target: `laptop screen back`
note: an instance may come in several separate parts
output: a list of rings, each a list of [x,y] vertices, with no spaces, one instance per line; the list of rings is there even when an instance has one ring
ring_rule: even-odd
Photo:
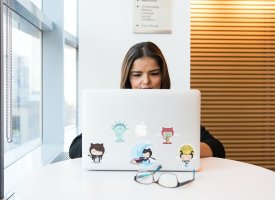
[[[198,170],[200,158],[200,92],[196,90],[181,92],[170,90],[135,90],[131,89],[109,90],[91,90],[85,90],[83,94],[82,112],[83,148],[82,146],[83,168],[90,170],[129,170],[146,169],[158,164],[162,165],[162,170],[173,171],[185,171]]]

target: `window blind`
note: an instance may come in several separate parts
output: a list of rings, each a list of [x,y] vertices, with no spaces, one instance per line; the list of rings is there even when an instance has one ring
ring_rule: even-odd
[[[263,0],[254,1],[242,0],[237,1],[219,0],[214,1],[210,0],[191,0],[191,87],[201,90],[202,98],[201,116],[202,124],[216,137],[221,140],[225,147],[227,158],[246,162],[264,167],[275,171],[275,1],[271,0],[267,1]]]

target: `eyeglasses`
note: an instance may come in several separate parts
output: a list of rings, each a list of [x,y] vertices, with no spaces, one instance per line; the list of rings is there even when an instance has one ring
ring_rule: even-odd
[[[135,181],[141,184],[145,184],[148,185],[154,183],[156,183],[163,187],[170,188],[175,188],[180,187],[194,181],[195,177],[195,170],[192,171],[193,175],[192,179],[184,181],[185,182],[179,182],[176,174],[168,172],[162,172],[157,179],[155,179],[154,174],[159,171],[162,167],[160,164],[155,170],[139,170],[134,178]]]

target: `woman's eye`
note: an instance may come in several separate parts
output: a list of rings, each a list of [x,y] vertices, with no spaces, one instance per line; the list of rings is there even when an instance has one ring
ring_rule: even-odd
[[[155,72],[151,73],[152,76],[156,76],[160,75],[160,72]]]
[[[136,77],[140,77],[142,75],[140,74],[131,74],[131,76]]]

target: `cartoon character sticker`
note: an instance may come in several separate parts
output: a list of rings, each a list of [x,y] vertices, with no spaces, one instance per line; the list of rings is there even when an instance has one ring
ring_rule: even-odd
[[[185,167],[188,167],[190,162],[194,155],[194,150],[192,146],[188,144],[183,145],[180,149],[180,157],[182,161],[183,162]]]
[[[116,141],[117,142],[124,142],[124,135],[127,129],[128,129],[125,123],[123,122],[119,122],[115,123],[112,127],[113,133],[114,131],[116,138],[115,142]]]
[[[91,153],[87,156],[90,156],[94,163],[100,163],[102,159],[104,152],[105,154],[105,149],[103,143],[99,144],[100,143],[94,143],[96,144],[91,143],[89,150],[89,153]]]
[[[156,160],[152,155],[153,153],[151,147],[153,145],[144,143],[140,143],[136,145],[132,148],[132,150],[131,154],[132,160],[129,162],[132,164],[138,165],[147,166],[154,164]]]
[[[171,139],[174,135],[174,132],[173,127],[169,128],[162,127],[162,132],[161,130],[162,137],[165,141],[164,140],[163,144],[172,144]]]

